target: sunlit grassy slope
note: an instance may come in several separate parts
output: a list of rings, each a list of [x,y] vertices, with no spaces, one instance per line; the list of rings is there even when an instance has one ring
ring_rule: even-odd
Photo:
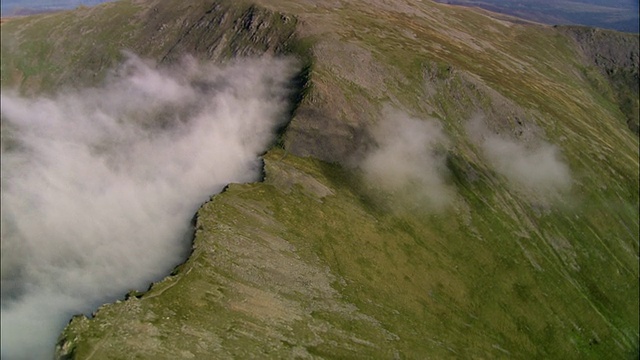
[[[248,56],[267,53],[274,54],[283,52],[295,28],[295,19],[261,9],[246,2],[205,2],[126,1],[103,4],[95,7],[81,7],[76,10],[43,15],[11,19],[2,25],[2,86],[19,85],[23,93],[58,90],[65,87],[99,83],[104,77],[123,57],[123,50],[164,63],[173,62],[188,54],[201,59],[220,61],[236,56]]]
[[[136,357],[171,358],[217,354],[221,357],[268,357],[317,356],[335,358],[451,357],[476,358],[514,357],[519,358],[602,358],[614,354],[633,357],[637,314],[632,250],[635,236],[618,227],[635,211],[632,206],[616,208],[555,209],[537,217],[529,214],[526,205],[504,193],[489,191],[485,183],[463,189],[466,200],[459,200],[451,210],[437,214],[422,211],[394,212],[365,193],[358,178],[336,166],[288,155],[283,150],[273,150],[265,156],[267,176],[264,183],[232,186],[203,206],[198,214],[194,253],[178,272],[143,295],[102,308],[93,320],[78,316],[66,331],[66,347],[79,358],[120,358]]]
[[[263,0],[256,6],[201,2],[120,2],[78,11],[9,21],[2,25],[2,85],[20,84],[23,92],[51,91],[59,86],[98,81],[106,69],[117,61],[122,47],[162,62],[186,52],[217,61],[246,54],[289,53],[300,57],[307,66],[303,72],[299,102],[278,146],[265,155],[265,181],[253,184],[232,186],[203,205],[197,215],[193,254],[174,274],[144,293],[132,293],[127,300],[101,307],[94,318],[75,317],[62,335],[57,355],[79,358],[281,358],[304,357],[351,358],[552,358],[565,359],[638,358],[638,138],[627,127],[610,84],[584,57],[572,39],[554,28],[509,22],[478,11],[425,2],[354,1],[346,3]],[[435,210],[382,191],[355,167],[371,145],[370,127],[383,118],[383,107],[397,108],[411,115],[441,123],[449,141],[446,151],[446,181],[455,194],[447,208]],[[529,147],[543,140],[557,146],[571,171],[572,188],[558,196],[522,190],[508,181],[482,153],[467,124],[471,118],[483,117],[490,132]],[[249,11],[261,14],[254,26],[241,26]],[[225,19],[222,26],[192,26],[216,22],[207,19]],[[72,37],[82,28],[84,37]]]

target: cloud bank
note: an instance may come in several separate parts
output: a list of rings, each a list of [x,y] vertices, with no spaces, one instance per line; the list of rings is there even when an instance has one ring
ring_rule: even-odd
[[[420,207],[424,206],[434,209],[440,209],[451,201],[454,192],[446,182],[448,174],[446,166],[446,148],[449,141],[436,121],[418,119],[396,110],[386,109],[383,113],[383,119],[377,124],[372,133],[375,144],[374,149],[367,154],[360,166],[369,182],[378,186],[383,190],[391,193],[397,200]]]
[[[130,289],[146,289],[150,281],[159,279],[184,258],[189,248],[189,222],[199,205],[230,182],[247,182],[259,179],[261,167],[259,156],[273,140],[274,129],[285,119],[293,64],[283,59],[246,60],[220,68],[202,65],[188,59],[172,69],[160,70],[133,55],[110,76],[104,86],[43,98],[28,99],[3,91],[2,98],[1,257],[2,304],[1,311],[1,346],[3,359],[28,359],[51,358],[57,336],[73,313],[90,313],[98,304],[120,297]]]
[[[491,132],[480,117],[470,120],[466,130],[479,146],[483,154],[495,171],[506,177],[513,186],[541,195],[551,195],[568,190],[571,186],[572,181],[569,167],[563,160],[559,150],[556,146],[544,141],[540,141],[533,145],[511,139]]]

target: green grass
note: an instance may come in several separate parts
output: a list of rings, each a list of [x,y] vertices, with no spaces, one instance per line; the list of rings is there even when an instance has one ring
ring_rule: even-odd
[[[223,62],[235,56],[248,56],[265,53],[280,54],[293,48],[291,36],[296,24],[295,18],[283,16],[245,3],[234,3],[220,0],[217,5],[223,10],[209,11],[216,5],[204,2],[186,3],[155,1],[144,5],[128,1],[117,1],[79,10],[12,19],[2,25],[2,55],[1,63],[3,87],[18,87],[24,93],[52,92],[63,87],[100,84],[108,71],[121,61],[125,50],[161,63],[175,61],[188,53],[202,60]],[[248,19],[268,25],[258,29],[241,27]],[[155,9],[155,15],[149,15],[145,9]]]
[[[265,181],[256,184],[232,185],[198,210],[193,254],[172,275],[143,294],[132,292],[127,300],[102,307],[94,319],[74,318],[62,337],[77,358],[185,358],[189,357],[288,358],[296,355],[335,358],[540,358],[593,359],[630,357],[638,352],[638,138],[624,127],[625,118],[615,102],[616,93],[601,74],[583,64],[570,41],[552,28],[506,24],[469,10],[434,4],[416,5],[419,15],[388,11],[354,2],[339,8],[300,9],[299,3],[282,2],[292,13],[290,18],[256,7],[221,2],[223,9],[206,14],[210,3],[154,2],[159,8],[157,17],[141,16],[143,6],[121,1],[93,9],[12,20],[2,25],[2,87],[20,85],[24,93],[46,92],[59,86],[96,83],[119,58],[122,46],[162,62],[191,51],[203,59],[221,61],[240,54],[287,53],[300,57],[303,68],[297,84],[301,89],[292,106],[292,122],[265,157]],[[333,164],[292,154],[307,151],[316,157],[354,140],[331,131],[350,126],[365,133],[389,102],[416,117],[437,118],[452,143],[447,150],[448,183],[457,193],[451,205],[440,212],[406,203],[370,184],[356,168],[338,165],[343,158],[335,155]],[[515,116],[540,130],[539,137],[558,146],[572,173],[574,186],[559,202],[521,192],[495,171],[466,132],[465,122],[478,112],[485,113],[495,130],[508,137],[516,127]],[[333,67],[341,58],[320,61],[315,51],[323,46],[348,44],[371,54],[373,67],[357,75]],[[258,34],[236,28],[233,19],[247,19],[250,13],[272,25]],[[216,30],[197,32],[191,25],[219,21],[225,13],[231,15]],[[292,146],[299,130],[315,129],[304,148]],[[386,90],[366,88],[361,74],[381,78]],[[222,46],[219,57],[212,55],[216,43]],[[312,109],[317,117],[299,115]],[[304,27],[304,38],[292,36]],[[502,105],[492,91],[507,99]],[[166,32],[156,31],[164,23]]]
[[[488,201],[459,200],[453,208],[442,213],[421,212],[401,213],[387,212],[387,200],[368,200],[357,174],[315,160],[298,158],[277,149],[265,155],[267,177],[264,183],[231,186],[225,193],[216,196],[199,211],[194,253],[174,279],[160,284],[140,298],[108,307],[113,312],[135,305],[137,310],[99,315],[89,323],[91,329],[75,334],[76,323],[67,330],[67,339],[79,335],[78,357],[95,336],[118,348],[118,342],[147,334],[108,335],[98,329],[122,329],[149,316],[160,300],[154,295],[175,282],[180,282],[163,294],[161,309],[169,309],[179,317],[196,310],[204,294],[223,285],[226,291],[217,293],[215,302],[203,304],[208,310],[198,315],[199,330],[239,347],[223,347],[229,354],[256,356],[270,340],[256,339],[255,327],[271,329],[267,339],[279,338],[290,347],[274,344],[269,356],[289,356],[292,346],[303,346],[309,354],[333,358],[390,357],[395,351],[407,358],[432,357],[597,358],[633,351],[637,312],[637,265],[631,248],[615,247],[617,237],[629,246],[634,238],[620,233],[620,226],[603,215],[628,224],[635,210],[631,207],[610,213],[598,208],[587,210],[556,209],[536,218],[526,212],[525,205],[502,189],[470,186],[469,192],[481,192]],[[247,318],[242,304],[253,298],[240,290],[244,285],[290,301],[290,311],[300,319],[263,319],[259,309]],[[330,275],[322,281],[305,285],[285,282],[301,270],[297,265],[287,264],[288,260]],[[193,351],[199,347],[182,338],[168,336],[177,327],[161,319],[156,326],[161,333],[152,337]],[[237,323],[245,332],[222,332],[220,324]],[[526,217],[512,216],[500,202],[509,202]],[[333,193],[322,197],[314,194],[318,182]],[[376,345],[367,347],[351,340],[352,336]],[[273,244],[284,241],[292,248],[277,249]],[[320,291],[318,283],[330,284],[332,290]],[[106,354],[118,354],[103,346],[96,349]],[[256,249],[252,256],[238,242]],[[464,211],[471,220],[460,221]],[[139,355],[150,355],[143,346]],[[256,274],[248,270],[254,267],[261,270]],[[609,241],[601,241],[606,232]],[[272,304],[264,297],[262,304]],[[127,347],[128,354],[136,348]]]

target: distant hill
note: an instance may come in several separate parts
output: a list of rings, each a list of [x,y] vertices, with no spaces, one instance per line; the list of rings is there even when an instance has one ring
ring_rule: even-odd
[[[536,0],[436,0],[443,3],[458,5],[475,6],[495,12],[507,14],[542,23],[554,25],[581,25],[611,29],[624,32],[636,33],[640,32],[639,17],[639,8],[637,0],[614,1],[608,0],[566,0],[558,1]]]
[[[10,16],[20,16],[61,10],[70,9],[80,6],[91,6],[114,0],[3,0],[0,7],[0,13],[3,17]]]
[[[612,1],[608,0],[576,0],[572,1],[520,0],[435,0],[442,3],[458,5],[475,6],[498,13],[502,13],[542,23],[554,25],[582,25],[633,33],[640,32],[639,4],[637,0]],[[4,16],[26,15],[44,12],[70,9],[80,6],[91,6],[112,0],[6,0],[1,3],[0,13]]]

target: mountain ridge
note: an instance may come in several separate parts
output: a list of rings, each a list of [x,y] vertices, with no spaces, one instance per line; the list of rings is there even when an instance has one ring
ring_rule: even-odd
[[[58,358],[109,357],[116,347],[128,355],[152,356],[156,344],[165,357],[203,356],[217,350],[221,356],[322,357],[356,357],[365,353],[377,358],[433,356],[598,357],[613,353],[625,357],[637,354],[637,292],[638,138],[628,130],[611,83],[596,67],[590,68],[572,39],[553,27],[514,24],[471,11],[430,3],[344,2],[266,2],[234,4],[222,1],[193,6],[185,18],[172,19],[173,11],[185,6],[178,2],[120,2],[83,13],[96,24],[109,8],[123,20],[158,7],[157,21],[140,22],[151,29],[169,27],[192,38],[170,42],[151,38],[141,55],[170,60],[169,54],[195,51],[199,57],[220,62],[237,55],[294,54],[302,64],[291,120],[282,133],[279,145],[265,154],[265,182],[232,186],[203,206],[197,216],[193,255],[173,275],[144,293],[131,293],[127,300],[102,307],[93,318],[74,317],[56,348]],[[454,193],[444,210],[434,210],[402,194],[419,194],[422,178],[390,190],[372,181],[362,163],[385,145],[373,129],[390,118],[395,124],[436,123],[443,129],[437,146],[420,156],[434,159],[434,170]],[[510,157],[491,146],[504,143],[526,163],[561,149],[561,156],[551,158],[571,169],[571,187],[528,187],[498,160]],[[61,78],[6,75],[21,65],[10,57],[23,45],[5,44],[11,22],[3,25],[2,86],[19,82],[27,94],[63,84],[96,81],[115,55],[100,62],[80,58],[73,66],[92,69],[80,77],[62,72]],[[39,18],[54,23],[67,16],[72,25],[85,10]],[[221,34],[205,26],[220,22],[228,25]],[[202,307],[214,307],[218,313],[193,311]],[[184,304],[179,301],[182,293],[193,293]]]

